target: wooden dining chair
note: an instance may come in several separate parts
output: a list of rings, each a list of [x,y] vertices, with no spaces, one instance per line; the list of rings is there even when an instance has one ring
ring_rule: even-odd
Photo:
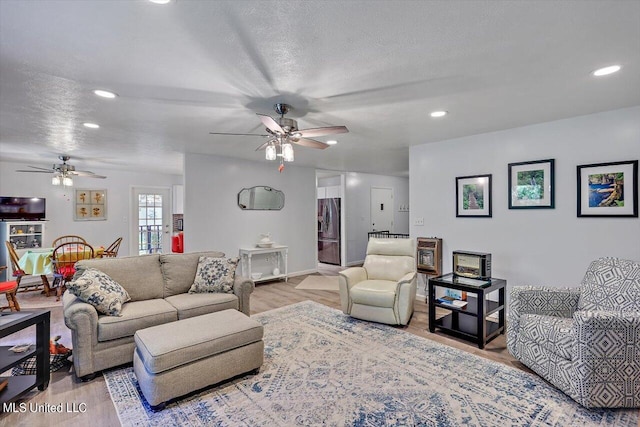
[[[19,258],[13,246],[10,241],[5,241],[5,245],[6,245],[12,267],[13,272],[12,274],[16,281],[19,286],[21,278],[27,273],[20,269],[19,264]],[[4,270],[8,267],[4,266]]]
[[[50,293],[49,283],[46,275],[41,275],[41,283],[35,282],[27,284],[25,283],[21,283],[21,279],[25,276],[29,276],[30,274],[21,269],[19,265],[19,258],[11,242],[5,240],[5,243],[11,264],[13,277],[17,283],[19,290],[23,292],[41,290],[41,286],[43,292],[48,297]]]
[[[80,242],[84,244],[87,244],[87,242],[83,237],[75,235],[65,235],[59,237],[55,239],[54,240],[51,247],[55,248],[60,245],[64,243],[67,243]]]
[[[20,311],[20,307],[16,295],[18,284],[17,280],[13,281],[0,282],[0,294],[4,294],[7,300],[8,304],[7,306],[0,306],[0,312],[7,308],[11,311]],[[0,272],[8,268],[6,266],[0,266]]]
[[[118,251],[121,243],[123,239],[122,237],[119,237],[106,249],[103,252],[102,256],[103,258],[112,257],[117,257]]]
[[[75,264],[77,261],[94,258],[94,248],[90,245],[79,241],[63,243],[55,247],[52,254],[52,260],[54,267],[54,280],[53,285],[56,289],[56,296],[58,301],[66,289],[66,283],[72,280],[75,273]]]

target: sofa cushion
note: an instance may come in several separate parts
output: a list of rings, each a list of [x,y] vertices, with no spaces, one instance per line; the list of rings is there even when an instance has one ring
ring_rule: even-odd
[[[350,295],[353,303],[381,307],[393,307],[396,296],[396,290],[398,283],[394,281],[382,280],[365,280],[358,283],[350,289]]]
[[[162,298],[164,293],[164,283],[160,267],[159,254],[147,255],[116,258],[110,258],[83,260],[76,263],[77,274],[88,268],[95,268],[105,273],[110,277],[121,285],[129,294],[132,301],[138,301],[158,298]]]
[[[600,258],[590,264],[581,284],[581,292],[577,310],[588,310],[595,311],[599,310],[622,311],[640,311],[640,263],[616,258]]]
[[[160,255],[160,265],[165,287],[164,292],[164,297],[187,293],[194,282],[199,259],[200,256],[206,256],[214,258],[221,258],[225,256],[223,252],[210,251],[208,252],[201,252],[181,254],[164,254]]]
[[[140,330],[135,333],[135,340],[137,352],[147,371],[156,374],[185,364],[262,340],[263,334],[263,325],[236,310],[223,311],[181,321]],[[168,335],[172,339],[165,339]]]
[[[536,343],[549,352],[559,356],[567,360],[572,360],[573,343],[575,342],[575,337],[573,331],[573,319],[561,317],[530,314],[523,314],[520,319],[520,336],[518,339],[522,341],[525,347],[532,343]]]
[[[210,292],[225,293],[233,293],[233,289],[235,273],[239,260],[238,258],[216,258],[200,256],[194,282],[188,293],[206,293]]]
[[[164,299],[177,309],[178,315],[178,319],[183,319],[228,309],[238,309],[238,298],[235,294],[223,293],[205,293],[191,294],[187,293],[168,297]]]
[[[137,330],[178,320],[177,309],[163,299],[149,299],[151,300],[129,302],[123,305],[120,317],[99,316],[98,321],[98,341],[102,342],[120,338],[133,336]]]
[[[99,313],[111,316],[120,316],[122,304],[130,300],[131,298],[125,289],[107,275],[99,270],[90,268],[85,270],[80,276],[67,284],[67,288],[69,292],[76,296],[82,301],[94,306]]]

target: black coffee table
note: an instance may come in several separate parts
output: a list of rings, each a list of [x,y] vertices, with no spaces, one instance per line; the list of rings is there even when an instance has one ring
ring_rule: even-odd
[[[50,376],[49,368],[50,362],[49,356],[50,310],[35,310],[4,313],[0,317],[0,339],[31,326],[36,325],[35,345],[31,346],[27,351],[20,353],[9,352],[10,345],[0,345],[0,373],[8,370],[35,355],[36,359],[36,375],[4,376],[0,378],[0,382],[9,381],[0,393],[0,407],[7,402],[13,402],[32,389],[36,387],[40,390],[44,390],[48,387]]]

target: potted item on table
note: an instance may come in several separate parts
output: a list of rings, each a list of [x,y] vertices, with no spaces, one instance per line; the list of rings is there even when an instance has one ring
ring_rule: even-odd
[[[257,244],[258,247],[263,248],[269,248],[273,246],[273,241],[271,241],[270,237],[270,233],[263,233],[265,234],[261,234],[262,238]]]

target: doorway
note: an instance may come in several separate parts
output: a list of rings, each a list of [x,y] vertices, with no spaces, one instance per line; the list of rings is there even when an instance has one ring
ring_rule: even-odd
[[[155,253],[170,253],[171,243],[170,239],[171,223],[171,193],[169,188],[139,187],[133,187],[131,203],[132,209],[131,216],[132,220],[131,237],[131,242],[138,242],[131,245],[130,251],[131,255],[139,255]]]
[[[394,233],[394,225],[393,220],[394,216],[393,207],[393,188],[371,187],[371,231],[389,231],[390,233]]]

